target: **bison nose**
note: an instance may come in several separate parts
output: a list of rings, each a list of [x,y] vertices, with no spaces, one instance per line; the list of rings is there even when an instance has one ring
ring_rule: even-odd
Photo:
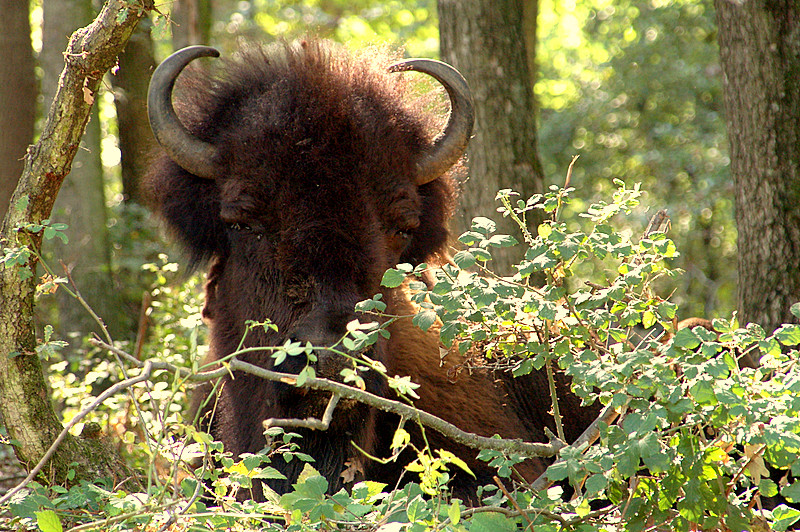
[[[294,342],[298,342],[304,345],[309,343],[315,347],[314,353],[316,360],[312,364],[318,377],[327,378],[338,378],[347,361],[345,357],[334,351],[343,351],[340,341],[346,331],[345,323],[338,327],[334,327],[330,320],[308,317],[299,322],[292,330],[289,335],[289,339]],[[306,360],[298,360],[295,365],[299,364],[297,371],[301,370]]]

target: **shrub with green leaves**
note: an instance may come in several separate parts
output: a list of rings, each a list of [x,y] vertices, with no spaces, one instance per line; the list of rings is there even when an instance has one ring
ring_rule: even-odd
[[[800,482],[800,370],[798,366],[799,325],[785,325],[770,335],[755,324],[740,328],[735,319],[713,321],[714,332],[701,327],[677,329],[679,309],[657,291],[659,277],[681,275],[669,267],[678,250],[659,228],[648,228],[639,238],[615,230],[615,223],[638,207],[640,189],[620,183],[610,202],[592,205],[576,219],[561,220],[572,189],[555,189],[526,200],[509,191],[500,191],[501,214],[517,221],[522,236],[498,235],[490,219],[476,218],[451,263],[431,272],[436,281],[431,288],[415,279],[427,268],[402,265],[385,273],[383,284],[392,287],[409,281],[420,310],[412,320],[424,330],[439,322],[442,345],[466,356],[464,365],[521,375],[534,371],[565,372],[584,403],[600,402],[609,413],[593,438],[563,448],[542,478],[531,487],[513,472],[522,457],[485,449],[479,456],[498,470],[497,482],[480,489],[482,505],[471,509],[447,493],[448,467],[458,467],[460,460],[424,447],[404,477],[409,483],[396,489],[370,480],[328,496],[328,483],[308,463],[293,491],[282,496],[267,493],[267,502],[237,501],[236,494],[249,489],[254,479],[272,479],[275,460],[305,460],[302,438],[272,428],[269,446],[260,454],[234,458],[208,436],[182,423],[179,415],[142,417],[146,429],[136,436],[139,451],[153,468],[148,485],[136,493],[105,483],[64,488],[31,485],[11,502],[10,510],[24,526],[57,531],[62,524],[92,523],[110,529],[159,529],[171,524],[187,530],[213,529],[438,531],[571,530],[591,531],[788,529],[800,520]],[[186,333],[180,305],[169,304],[158,311],[159,346],[148,353],[194,369],[180,358],[197,352],[199,338]],[[513,276],[501,277],[491,271],[491,255],[495,248],[521,244],[527,249]],[[182,379],[168,380],[151,388],[166,394],[143,394],[144,411],[163,412],[180,395]],[[352,351],[387,334],[384,326],[353,326],[342,347]],[[199,459],[204,465],[196,469],[169,466],[167,473],[155,469],[156,455]],[[349,368],[344,380],[357,384],[359,367],[381,368],[366,359]],[[548,220],[529,230],[525,213],[542,208]],[[381,313],[386,307],[378,296],[358,306],[365,313]],[[160,298],[169,293],[162,267],[152,268]],[[414,385],[399,378],[393,383],[413,403]],[[290,356],[309,348],[289,345],[272,356]],[[745,355],[759,364],[755,369],[738,363]],[[74,512],[78,492],[89,501]],[[408,444],[398,432],[397,446]],[[310,370],[298,384],[315,376]],[[800,318],[800,303],[791,310]]]

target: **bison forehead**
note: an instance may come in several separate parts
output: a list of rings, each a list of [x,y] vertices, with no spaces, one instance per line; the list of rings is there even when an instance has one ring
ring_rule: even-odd
[[[285,165],[286,171],[309,166],[341,166],[333,172],[353,172],[360,166],[381,174],[383,179],[406,179],[412,174],[414,157],[429,143],[441,117],[419,109],[430,109],[430,95],[420,96],[408,90],[406,77],[386,72],[386,58],[353,57],[320,45],[309,47],[300,52],[289,47],[252,48],[233,58],[222,61],[211,85],[201,72],[183,82],[193,90],[182,92],[177,101],[188,122],[198,125],[194,133],[213,142],[225,151],[238,170],[259,168],[266,161]]]

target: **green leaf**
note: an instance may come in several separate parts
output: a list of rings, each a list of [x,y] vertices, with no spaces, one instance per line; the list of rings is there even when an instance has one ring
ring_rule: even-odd
[[[697,348],[701,342],[698,336],[693,331],[688,328],[684,328],[676,332],[672,343],[677,346],[692,350]]]
[[[800,519],[800,510],[794,509],[782,504],[773,509],[772,513],[774,521],[773,524],[773,529],[779,531],[787,530],[791,526]]]
[[[487,236],[492,233],[496,230],[496,223],[492,220],[488,218],[482,217],[473,218],[472,223],[471,230],[479,232]]]
[[[454,263],[461,269],[467,269],[471,267],[476,263],[476,259],[473,253],[467,250],[463,250],[456,253],[453,258]]]
[[[448,509],[448,516],[450,520],[453,525],[457,525],[460,521],[461,513],[460,505],[458,501],[453,501],[453,502]]]
[[[513,247],[519,243],[513,236],[509,235],[493,235],[488,241],[488,245],[495,247]]]
[[[129,15],[129,8],[126,6],[118,12],[116,16],[116,21],[118,25],[120,25],[124,23],[127,19]]]
[[[589,494],[599,493],[607,486],[608,482],[607,478],[601,473],[597,473],[588,477],[585,483],[585,488]]]
[[[704,405],[716,405],[718,402],[711,381],[702,380],[690,387],[690,393],[699,404]]]
[[[46,510],[36,513],[37,524],[42,532],[63,532],[63,527],[56,513],[52,510]]]
[[[800,344],[800,325],[785,324],[775,331],[774,335],[782,345],[786,346],[794,346]]]
[[[546,473],[549,480],[555,481],[559,481],[567,478],[568,473],[568,469],[567,465],[565,461],[559,461],[550,465],[547,469]]]
[[[789,502],[795,503],[800,502],[800,481],[796,481],[789,485],[788,485],[781,489],[781,495],[785,497]]]
[[[658,314],[662,318],[666,320],[672,320],[676,316],[677,310],[677,305],[669,302],[663,302],[658,305],[657,310]]]
[[[795,316],[799,318],[800,318],[800,302],[793,304],[790,308],[790,312]]]
[[[424,502],[422,498],[418,496],[409,503],[406,511],[409,521],[413,522],[420,518],[423,510]]]
[[[468,521],[467,530],[470,532],[516,532],[518,529],[516,522],[501,514],[497,513],[486,512],[476,514]]]
[[[770,479],[761,479],[758,485],[759,491],[763,497],[775,497],[778,493],[778,488],[776,483]]]
[[[15,205],[16,211],[20,214],[24,213],[27,209],[29,205],[30,201],[29,195],[26,194],[19,198]]]
[[[436,312],[432,310],[422,310],[415,315],[412,319],[412,323],[424,331],[426,331],[436,322],[437,316]]]
[[[253,478],[264,479],[275,479],[282,480],[288,478],[279,471],[273,467],[268,466],[263,468],[260,472],[253,476]]]
[[[381,281],[381,285],[390,288],[395,288],[401,285],[405,280],[406,274],[396,269],[390,269],[385,272]]]

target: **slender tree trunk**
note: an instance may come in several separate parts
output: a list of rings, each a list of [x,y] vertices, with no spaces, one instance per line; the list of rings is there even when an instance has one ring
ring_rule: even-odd
[[[18,260],[0,265],[0,411],[9,437],[16,441],[15,450],[20,461],[29,468],[36,464],[61,430],[61,426],[49,403],[41,366],[35,351],[37,343],[34,330],[33,313],[36,282],[34,273],[41,249],[42,234],[29,224],[40,224],[49,218],[62,182],[68,173],[90,115],[91,102],[100,85],[103,74],[115,64],[116,58],[138,22],[152,6],[129,0],[108,0],[95,21],[89,26],[74,33],[66,50],[67,63],[39,141],[29,149],[20,180],[0,229],[1,245]],[[55,482],[65,482],[72,462],[78,462],[77,479],[93,480],[101,476],[114,476],[122,469],[118,459],[98,448],[98,442],[68,437],[48,464],[46,475]]]
[[[771,331],[784,322],[798,322],[789,311],[791,304],[800,301],[800,5],[796,0],[749,0],[745,1],[715,0],[731,156],[731,170],[736,192],[736,218],[738,233],[739,319],[742,324],[754,322]]]
[[[174,0],[172,4],[171,16],[172,22],[173,49],[177,50],[190,45],[208,44],[211,24],[211,5],[210,0]]]
[[[5,214],[9,200],[16,186],[24,165],[23,160],[28,145],[32,142],[35,117],[37,91],[31,42],[31,29],[29,21],[29,6],[27,1],[19,0],[0,0],[0,11],[3,15],[3,29],[0,33],[0,47],[4,52],[4,59],[0,63],[0,215]]]
[[[123,52],[119,57],[119,67],[115,75],[111,77],[114,89],[115,104],[117,115],[119,147],[121,154],[121,170],[124,200],[144,204],[139,182],[145,171],[149,154],[154,144],[153,136],[149,126],[146,103],[149,80],[155,65],[151,32],[151,24],[149,19],[143,19],[138,26]]]
[[[458,222],[462,231],[469,228],[471,217],[488,216],[498,221],[498,232],[519,235],[518,231],[511,221],[494,215],[497,205],[494,194],[500,189],[510,188],[522,194],[524,199],[543,190],[543,174],[537,151],[536,117],[530,66],[535,49],[535,42],[526,43],[526,34],[535,36],[534,19],[524,17],[525,2],[521,0],[438,0],[442,59],[459,69],[470,85],[475,102],[476,120],[474,135],[468,149],[469,181],[464,185]],[[510,273],[510,264],[522,257],[497,250],[493,252],[493,269],[500,273]],[[528,14],[536,12],[535,5],[528,5]],[[529,212],[529,225],[540,222],[530,218],[533,214]]]
[[[46,244],[48,255],[53,257],[53,267],[58,274],[64,275],[59,263],[63,263],[69,269],[83,296],[96,313],[107,321],[115,337],[120,338],[133,329],[124,313],[122,303],[111,276],[111,263],[101,150],[101,128],[97,106],[93,106],[90,119],[72,165],[72,170],[64,182],[55,205],[52,217],[55,221],[68,224],[67,234],[69,242],[54,241]],[[51,102],[60,82],[59,76],[64,66],[63,52],[71,33],[92,21],[92,0],[43,0],[43,43],[40,60],[43,70],[42,91],[46,105]],[[72,339],[73,346],[77,346],[82,337],[92,332],[98,332],[98,325],[82,306],[65,292],[59,291],[57,295],[59,321],[57,328],[59,336]]]

